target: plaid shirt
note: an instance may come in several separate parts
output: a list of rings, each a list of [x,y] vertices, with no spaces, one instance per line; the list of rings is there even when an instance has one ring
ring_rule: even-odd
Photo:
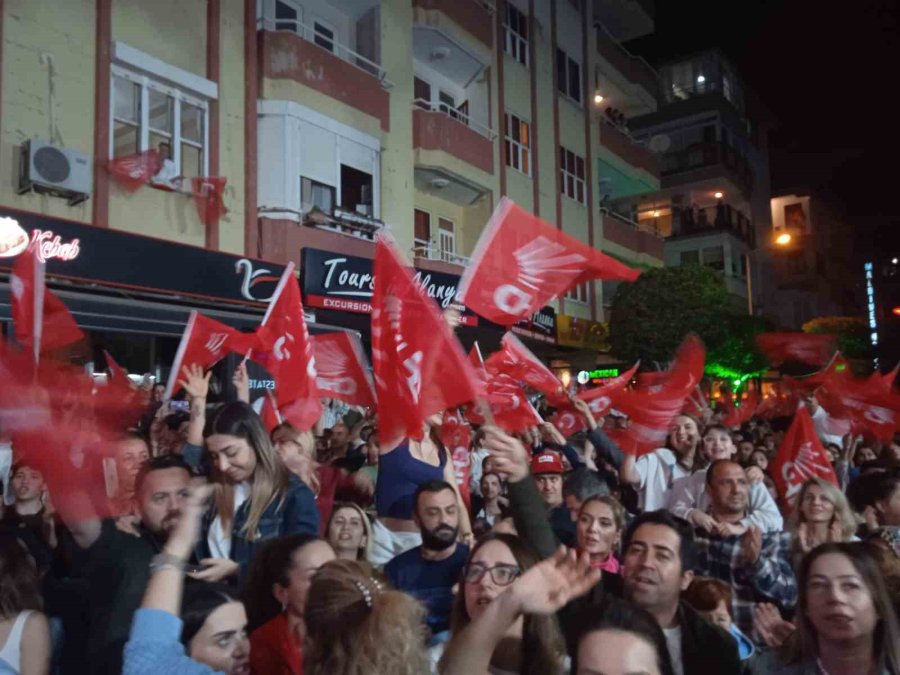
[[[697,556],[696,574],[719,579],[729,584],[732,589],[732,619],[741,631],[749,636],[753,635],[753,611],[756,604],[762,602],[772,602],[784,610],[792,610],[797,600],[797,583],[791,564],[791,535],[786,532],[775,532],[763,534],[761,551],[756,563],[746,565],[742,559],[742,538],[738,536],[721,537],[708,535],[698,531],[695,540]]]

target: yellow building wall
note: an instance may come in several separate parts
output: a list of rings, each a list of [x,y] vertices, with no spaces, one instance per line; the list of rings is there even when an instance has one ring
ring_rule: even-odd
[[[382,63],[394,84],[390,91],[390,132],[384,136],[384,145],[381,156],[381,218],[391,226],[394,235],[403,251],[411,250],[413,243],[413,205],[415,197],[413,155],[411,150],[412,128],[413,73],[412,48],[412,3],[405,0],[384,0],[381,5],[381,43]]]
[[[464,255],[470,257],[474,251],[478,239],[493,211],[493,205],[497,203],[490,195],[486,195],[474,204],[467,206],[463,211],[463,219],[464,225],[463,229],[462,244],[459,235],[457,235],[457,248]]]
[[[32,0],[7,0],[3,3],[2,110],[2,134],[0,138],[0,203],[12,207],[88,223],[92,217],[91,199],[73,208],[62,198],[33,194],[17,195],[19,145],[29,139],[40,139],[93,155],[95,42],[95,0],[56,0],[52,2],[36,2]]]
[[[562,199],[562,228],[564,232],[585,243],[588,243],[588,213],[586,207],[571,199],[564,196]]]
[[[220,65],[219,80],[219,173],[229,179],[225,189],[225,204],[229,211],[219,222],[219,249],[228,253],[244,254],[244,215],[248,206],[244,198],[244,90],[244,0],[221,0],[221,21],[219,25]],[[257,208],[255,203],[248,208]]]
[[[206,76],[206,45],[207,3],[194,0],[116,0],[112,3],[112,40],[124,42],[131,46],[154,56],[169,64],[203,77]],[[239,52],[243,53],[243,41],[237,43]]]
[[[529,211],[533,211],[533,183],[532,179],[511,167],[507,167],[507,197],[523,208]]]
[[[557,192],[557,175],[556,160],[558,153],[554,130],[554,104],[556,93],[553,83],[553,75],[555,68],[555,57],[552,53],[550,2],[535,2],[535,19],[540,29],[535,32],[535,63],[531,65],[535,69],[536,80],[538,156],[536,160],[539,171],[539,188],[540,202],[538,215],[552,224],[557,224],[556,206]]]

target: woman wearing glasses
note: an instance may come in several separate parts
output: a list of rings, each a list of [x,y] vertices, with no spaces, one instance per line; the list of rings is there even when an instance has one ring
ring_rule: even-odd
[[[493,533],[483,537],[473,549],[463,572],[451,619],[451,645],[463,629],[482,615],[491,602],[507,589],[521,574],[539,562],[538,556],[519,539],[509,534]],[[565,646],[555,615],[529,615],[516,620],[494,650],[490,662],[489,674],[494,675],[541,675],[565,672]]]

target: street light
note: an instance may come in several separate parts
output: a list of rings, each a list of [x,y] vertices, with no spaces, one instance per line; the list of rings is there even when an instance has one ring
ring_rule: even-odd
[[[752,272],[750,256],[757,253],[760,249],[754,249],[744,254],[746,266],[746,280],[748,300],[748,314],[753,317],[754,310],[752,296]],[[780,247],[787,247],[792,241],[792,235],[787,232],[783,232],[774,239],[774,244]]]
[[[792,237],[790,233],[784,232],[776,236],[775,243],[780,246],[785,246],[791,243]]]

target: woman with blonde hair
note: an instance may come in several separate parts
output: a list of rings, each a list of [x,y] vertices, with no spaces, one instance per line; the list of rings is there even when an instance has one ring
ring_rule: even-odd
[[[781,650],[765,652],[751,663],[750,673],[762,675],[791,675],[851,673],[884,675],[900,673],[900,627],[876,561],[865,543],[823,543],[805,556],[800,566],[798,577],[799,600],[795,616],[796,632]]]
[[[207,422],[204,431],[205,448],[213,468],[212,477],[217,486],[215,504],[206,519],[198,553],[203,570],[191,575],[199,580],[218,581],[237,575],[242,579],[256,550],[267,540],[291,534],[319,534],[319,516],[314,497],[308,486],[288,471],[279,459],[260,418],[247,403],[233,402],[220,407]]]
[[[366,562],[339,560],[325,565],[314,576],[308,593],[305,614],[307,642],[304,652],[304,675],[370,675],[376,673],[389,673],[393,675],[419,675],[430,672],[425,645],[426,631],[424,606],[407,594],[397,591]]]
[[[361,507],[351,502],[336,502],[325,529],[325,537],[336,553],[338,559],[355,560],[368,560],[368,555],[371,547],[372,535],[371,525],[368,517]]]
[[[821,544],[829,542],[845,542],[855,540],[855,534],[859,523],[846,498],[837,486],[819,477],[815,476],[806,480],[801,487],[795,511],[788,523],[793,536],[793,546],[796,566],[802,556]]]

